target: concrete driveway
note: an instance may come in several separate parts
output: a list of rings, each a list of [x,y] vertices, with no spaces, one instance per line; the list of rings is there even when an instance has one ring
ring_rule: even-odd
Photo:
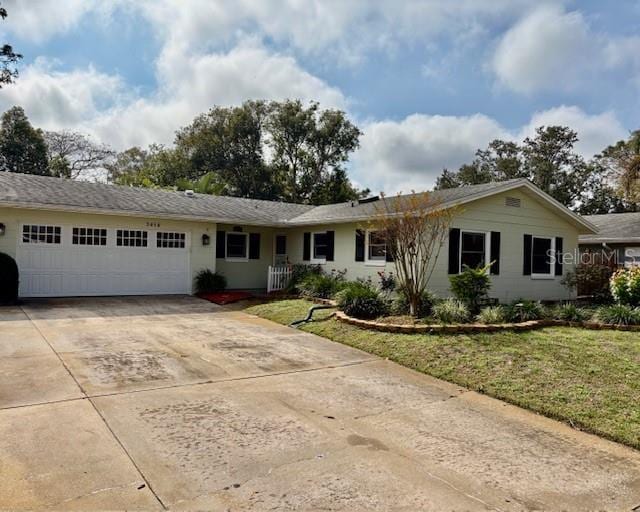
[[[553,421],[414,372],[356,350],[235,311],[189,297],[153,298],[56,300],[0,309],[0,509],[134,509],[297,510],[562,509],[632,509],[640,504],[640,453],[571,429]]]

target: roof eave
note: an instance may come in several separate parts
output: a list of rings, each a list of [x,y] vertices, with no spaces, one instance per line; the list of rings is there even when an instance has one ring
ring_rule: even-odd
[[[145,218],[157,218],[169,220],[222,224],[240,224],[248,226],[273,227],[285,227],[289,225],[284,222],[276,221],[265,222],[257,221],[248,221],[244,220],[218,217],[209,217],[185,215],[177,215],[164,213],[146,212],[131,210],[122,210],[61,205],[56,205],[37,203],[31,203],[11,202],[1,201],[0,207],[34,210],[44,210],[71,213],[123,216]]]

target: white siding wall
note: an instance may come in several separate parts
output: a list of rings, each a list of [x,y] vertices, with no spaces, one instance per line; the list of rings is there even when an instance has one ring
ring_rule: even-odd
[[[17,253],[18,233],[22,224],[71,225],[86,227],[94,227],[141,229],[176,231],[188,233],[191,240],[190,257],[190,265],[192,278],[200,269],[208,268],[215,271],[215,241],[216,225],[211,223],[179,221],[173,221],[149,217],[131,217],[89,214],[10,208],[0,208],[0,222],[6,225],[6,232],[4,236],[0,236],[0,252],[4,252],[15,258]],[[208,247],[202,245],[202,234],[208,234],[211,238],[211,243]],[[159,227],[149,227],[146,223],[159,223]]]
[[[561,283],[561,276],[546,280],[537,280],[523,274],[523,234],[564,238],[564,252],[574,251],[577,246],[578,233],[575,227],[563,219],[532,196],[519,191],[511,191],[506,193],[476,201],[465,206],[452,225],[463,230],[490,231],[500,231],[501,237],[500,275],[492,277],[492,288],[490,295],[505,303],[522,297],[540,300],[554,300],[570,298],[572,294]],[[289,237],[289,256],[293,263],[302,263],[303,232],[335,230],[335,261],[322,265],[326,271],[347,269],[347,278],[371,277],[376,280],[378,271],[394,272],[394,263],[388,263],[381,267],[355,261],[355,230],[368,227],[361,224],[334,224],[293,229]],[[430,285],[431,290],[443,297],[450,295],[448,268],[448,239],[441,250]],[[505,196],[521,198],[521,208],[505,206]],[[564,265],[563,273],[570,271],[573,265]]]

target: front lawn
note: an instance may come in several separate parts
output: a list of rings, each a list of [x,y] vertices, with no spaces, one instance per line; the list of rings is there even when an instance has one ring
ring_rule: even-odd
[[[301,329],[391,360],[408,367],[529,409],[566,422],[576,427],[640,449],[640,334],[631,332],[597,331],[575,328],[554,328],[516,333],[510,332],[464,335],[431,335],[386,333],[364,330],[326,318],[331,311],[318,311],[313,317],[325,320],[307,324]],[[311,303],[303,300],[287,300],[249,307],[247,312],[284,324],[305,317]]]

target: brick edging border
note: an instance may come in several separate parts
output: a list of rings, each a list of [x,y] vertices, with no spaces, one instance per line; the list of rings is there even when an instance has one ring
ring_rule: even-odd
[[[624,325],[604,324],[592,322],[572,322],[560,320],[552,320],[546,319],[529,321],[517,323],[491,324],[481,324],[477,323],[469,324],[391,324],[379,322],[372,320],[364,320],[351,317],[340,311],[336,311],[335,316],[339,321],[362,328],[383,332],[404,333],[420,333],[425,334],[456,333],[460,334],[505,331],[525,331],[555,326],[578,327],[595,330],[612,330],[640,332],[640,325]]]

